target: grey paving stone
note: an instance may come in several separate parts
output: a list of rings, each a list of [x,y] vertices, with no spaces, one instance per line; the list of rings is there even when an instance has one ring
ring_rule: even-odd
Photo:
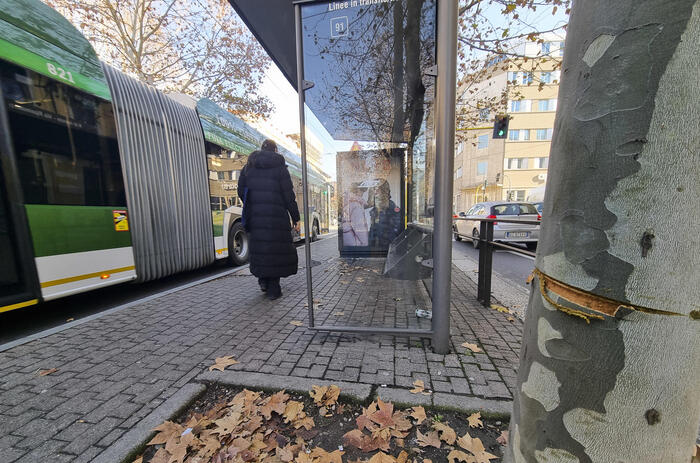
[[[433,406],[452,408],[467,413],[481,411],[483,415],[500,416],[510,416],[512,409],[512,401],[502,401],[486,399],[469,396],[465,396],[443,393],[435,393],[433,396]]]
[[[375,394],[384,401],[389,401],[400,404],[412,406],[413,405],[419,405],[428,406],[432,404],[431,395],[416,394],[410,393],[408,389],[404,389],[388,387],[386,388],[378,388]]]

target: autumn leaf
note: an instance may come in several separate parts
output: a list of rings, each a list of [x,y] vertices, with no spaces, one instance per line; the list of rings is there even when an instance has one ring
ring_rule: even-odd
[[[508,314],[512,313],[509,309],[503,306],[495,304],[491,304],[491,308],[499,312]]]
[[[303,326],[303,323],[300,321],[298,321],[294,320],[289,323],[295,326],[299,327]]]
[[[515,318],[511,316],[506,318],[508,319],[507,320],[510,322],[515,322]]]
[[[396,463],[396,459],[395,458],[380,451],[372,456],[369,461],[368,463]]]
[[[411,389],[410,392],[416,394],[423,392],[425,388],[424,386],[424,382],[421,380],[416,380],[413,382],[414,388],[415,389]]]
[[[483,428],[483,423],[480,418],[481,418],[480,412],[478,412],[471,415],[467,418],[469,425],[472,428],[478,427]]]
[[[336,450],[332,452],[328,452],[320,447],[316,447],[311,450],[310,456],[316,460],[317,459],[318,463],[342,463],[342,456],[344,453],[344,451]]]
[[[451,427],[446,424],[441,423],[437,422],[434,422],[432,427],[440,434],[440,439],[450,445],[454,444],[454,443],[457,438],[455,431]]]
[[[467,454],[461,451],[456,450],[452,450],[447,456],[448,463],[462,462],[469,463],[476,463],[475,457]]]
[[[506,430],[502,431],[500,436],[496,439],[497,443],[498,443],[503,446],[508,446],[509,432],[510,431]]]
[[[143,463],[143,457],[139,457],[132,462],[133,463]]]
[[[340,389],[337,385],[323,386],[316,386],[314,385],[309,393],[315,404],[319,406],[324,406],[328,407],[336,404],[340,393]]]
[[[417,406],[412,408],[412,412],[409,416],[414,417],[412,418],[416,419],[416,424],[420,425],[427,417],[426,416],[425,409],[421,406]]]
[[[473,454],[475,458],[474,463],[489,463],[491,459],[499,458],[487,452],[486,452],[482,442],[479,438],[473,438],[467,433],[458,439],[457,443],[459,446]]]
[[[40,370],[38,373],[39,376],[45,376],[56,372],[59,371],[57,368],[52,368],[50,369]]]
[[[212,432],[220,435],[228,435],[232,433],[240,424],[241,426],[242,418],[241,413],[235,412],[223,418],[214,421],[215,428]]]
[[[282,461],[286,463],[287,462],[291,462],[294,458],[293,446],[289,445],[288,445],[283,448],[279,448],[276,450],[276,454],[279,458]]]
[[[260,414],[270,421],[272,412],[282,415],[285,411],[286,407],[286,403],[290,396],[284,392],[284,390],[276,393],[264,401],[264,402],[260,409]]]
[[[294,421],[300,417],[299,415],[303,412],[303,403],[296,401],[289,401],[286,405],[283,415],[285,418],[285,422],[290,422]]]
[[[165,421],[165,422],[153,429],[153,430],[158,432],[146,445],[151,445],[164,444],[173,437],[176,436],[176,437],[181,435],[185,428],[181,425],[170,421]]]
[[[406,451],[402,450],[398,456],[396,458],[396,463],[407,463],[408,458],[408,454]]]
[[[430,432],[425,435],[418,430],[416,430],[416,436],[418,444],[422,447],[431,446],[439,449],[441,447],[441,443],[437,432],[435,431]]]
[[[392,418],[393,412],[393,404],[389,402],[384,402],[378,397],[377,403],[379,410],[374,413],[370,415],[370,419],[374,422],[383,427],[387,427],[391,426],[395,423]]]
[[[344,314],[345,313],[341,311],[337,311],[332,314],[335,316],[343,316]]]
[[[240,363],[234,359],[233,360],[233,356],[225,356],[223,357],[219,357],[215,359],[215,364],[209,367],[209,371],[217,370],[222,371],[228,366]]]
[[[460,345],[463,347],[465,347],[471,350],[472,352],[477,353],[482,352],[482,351],[476,344],[472,344],[467,342],[465,342]]]

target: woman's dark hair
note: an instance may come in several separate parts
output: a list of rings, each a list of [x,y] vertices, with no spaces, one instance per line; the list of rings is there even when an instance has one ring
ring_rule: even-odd
[[[277,147],[276,143],[272,140],[268,139],[265,139],[261,146],[261,150],[264,151],[268,151],[277,152]]]

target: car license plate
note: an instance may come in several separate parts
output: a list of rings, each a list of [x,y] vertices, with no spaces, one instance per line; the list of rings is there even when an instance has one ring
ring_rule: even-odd
[[[507,232],[506,234],[506,238],[526,238],[529,236],[529,232]]]

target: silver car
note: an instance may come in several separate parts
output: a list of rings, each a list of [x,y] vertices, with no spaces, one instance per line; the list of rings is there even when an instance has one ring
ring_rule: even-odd
[[[541,217],[534,204],[525,202],[490,201],[475,204],[468,212],[459,214],[454,220],[453,229],[455,240],[460,241],[467,239],[471,240],[475,248],[479,247],[479,240],[480,221],[475,219],[487,218],[529,221],[540,221]],[[494,241],[526,244],[528,250],[535,251],[539,237],[539,225],[494,222]]]

